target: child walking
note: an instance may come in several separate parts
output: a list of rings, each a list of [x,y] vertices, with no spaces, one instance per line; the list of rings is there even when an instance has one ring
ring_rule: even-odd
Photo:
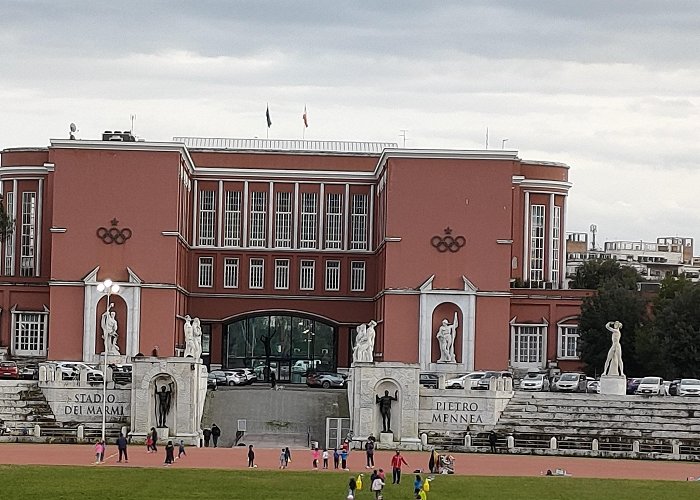
[[[280,463],[279,469],[285,469],[287,466],[287,458],[286,449],[282,447],[279,459]]]
[[[322,453],[323,465],[323,469],[328,469],[328,464],[329,454],[326,448],[324,448]]]
[[[339,467],[340,455],[336,447],[333,451],[334,469],[336,469],[336,471]]]
[[[258,467],[254,464],[255,454],[255,453],[253,449],[253,444],[249,445],[248,454],[248,466],[249,468],[253,468]]]
[[[178,459],[182,457],[183,455],[186,456],[185,445],[183,440],[180,440],[178,450]]]
[[[320,454],[320,452],[318,448],[312,448],[313,469],[316,470],[318,469],[318,462]]]
[[[95,453],[95,464],[99,464],[101,460],[100,459],[101,456],[103,452],[102,449],[102,445],[100,440],[97,440],[95,444],[95,449],[94,447]]]

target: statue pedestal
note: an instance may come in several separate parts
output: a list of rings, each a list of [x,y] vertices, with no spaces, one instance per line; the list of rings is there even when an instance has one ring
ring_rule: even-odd
[[[393,432],[381,432],[379,441],[383,444],[389,444],[389,445],[393,444],[394,440],[394,436]]]
[[[615,395],[626,395],[627,383],[626,377],[622,376],[617,376],[603,375],[600,379],[600,394]]]
[[[158,439],[163,441],[167,441],[170,437],[169,432],[169,428],[167,427],[156,427],[156,431],[158,435]]]

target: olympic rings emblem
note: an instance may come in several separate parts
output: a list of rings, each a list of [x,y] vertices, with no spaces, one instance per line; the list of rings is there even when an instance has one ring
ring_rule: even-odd
[[[128,228],[120,229],[116,227],[107,228],[103,227],[99,227],[96,232],[98,238],[102,239],[103,243],[108,244],[116,243],[117,245],[121,245],[125,243],[132,235],[132,231]]]
[[[449,228],[445,228],[445,236],[434,236],[431,240],[431,245],[442,253],[449,251],[454,253],[460,250],[466,243],[465,237],[461,236],[452,237],[451,234],[452,230]]]

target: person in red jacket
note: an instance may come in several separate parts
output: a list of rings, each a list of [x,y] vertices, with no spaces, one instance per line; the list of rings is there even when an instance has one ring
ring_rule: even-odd
[[[403,456],[400,455],[400,451],[397,450],[395,455],[391,458],[392,473],[393,471],[392,480],[392,484],[400,484],[401,473],[401,469],[402,465],[408,465]]]

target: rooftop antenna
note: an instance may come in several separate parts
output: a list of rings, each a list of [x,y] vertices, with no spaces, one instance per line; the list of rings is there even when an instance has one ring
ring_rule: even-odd
[[[134,123],[136,119],[136,115],[135,113],[130,115],[131,127],[130,132],[131,130],[132,136],[134,132]]]
[[[75,140],[75,135],[74,135],[78,130],[75,124],[76,123],[70,123],[69,128],[69,139],[71,140]]]
[[[485,149],[489,150],[488,149],[489,141],[489,131],[487,126],[486,128],[485,145]]]
[[[505,148],[505,143],[509,140],[508,138],[504,138],[503,140],[502,138],[502,150],[506,149]]]
[[[406,135],[407,129],[400,129],[401,134],[400,132],[399,136],[402,137],[403,141],[403,148],[407,147],[406,146]]]
[[[597,225],[595,224],[591,224],[589,229],[592,234],[592,250],[596,250],[596,239]]]

